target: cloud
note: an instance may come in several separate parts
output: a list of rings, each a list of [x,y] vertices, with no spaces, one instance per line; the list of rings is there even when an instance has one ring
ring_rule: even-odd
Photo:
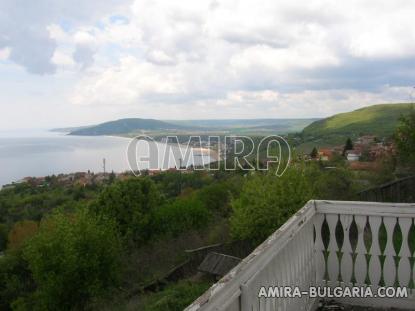
[[[0,50],[0,60],[7,60],[9,58],[10,54],[10,48],[3,48],[1,49]]]
[[[116,67],[111,67],[101,72],[92,74],[84,78],[78,86],[71,101],[76,104],[86,105],[95,104],[103,105],[107,104],[126,105],[142,102],[150,102],[153,100],[164,98],[180,94],[183,91],[182,78],[178,72],[171,71],[165,66],[166,70],[162,70],[152,63],[142,63],[133,57],[129,56],[121,59],[120,64]]]
[[[84,24],[90,24],[95,22],[106,14],[118,9],[122,1],[111,0],[103,2],[98,0],[88,1],[77,0],[73,1],[58,0],[54,1],[41,0],[37,1],[9,0],[2,0],[0,3],[0,48],[6,47],[10,49],[10,54],[8,58],[12,61],[26,68],[28,72],[36,74],[51,74],[56,72],[56,65],[52,60],[55,51],[57,47],[57,42],[55,38],[51,37],[48,27],[54,24],[66,23],[72,27],[77,27]],[[82,57],[82,64],[86,62],[86,57]]]
[[[405,99],[406,93],[402,91],[389,96],[390,89],[409,86],[415,78],[415,73],[411,68],[415,60],[412,40],[405,41],[415,35],[408,11],[415,6],[407,1],[399,0],[401,7],[395,11],[387,1],[352,1],[345,3],[334,3],[323,0],[316,0],[300,4],[289,1],[263,1],[260,5],[254,0],[209,2],[153,0],[133,1],[128,17],[116,23],[108,21],[102,29],[92,28],[93,40],[86,35],[84,41],[94,41],[97,46],[116,46],[117,57],[103,66],[93,66],[87,76],[80,80],[71,102],[86,105],[130,105],[140,109],[154,105],[181,107],[190,107],[194,104],[205,112],[209,106],[232,107],[232,111],[236,111],[248,103],[257,107],[288,104],[296,106],[296,100],[303,104],[309,100],[322,109],[304,105],[311,113],[333,111],[345,105],[360,106],[370,100],[377,101]],[[309,113],[296,109],[297,113],[305,115]],[[185,113],[187,108],[179,108]],[[317,103],[319,97],[323,104]]]
[[[95,51],[93,47],[83,44],[78,44],[74,53],[73,54],[73,59],[85,69],[93,64]]]
[[[41,0],[23,5],[23,0],[0,0],[0,63],[13,62],[36,74],[54,74],[60,79],[64,77],[72,82],[63,87],[62,100],[68,100],[69,107],[88,107],[92,110],[104,107],[110,120],[115,110],[130,116],[145,114],[149,117],[171,118],[200,117],[236,117],[321,116],[379,102],[408,100],[408,87],[413,85],[415,80],[415,28],[412,23],[415,2],[407,0],[355,0],[345,1],[313,0],[301,3],[289,0],[274,1],[234,0],[211,1],[167,0],[53,1]]]

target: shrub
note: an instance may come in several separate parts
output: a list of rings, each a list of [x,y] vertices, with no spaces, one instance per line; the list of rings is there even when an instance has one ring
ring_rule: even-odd
[[[148,178],[134,178],[124,181],[117,181],[103,191],[92,205],[92,209],[99,215],[112,218],[116,220],[119,229],[122,235],[127,239],[142,243],[151,238],[153,229],[151,225],[151,220],[152,214],[156,207],[160,205],[160,195],[154,183]]]
[[[312,189],[309,181],[301,170],[296,168],[290,168],[280,177],[275,176],[272,172],[266,175],[257,174],[250,176],[244,185],[240,197],[232,202],[233,214],[230,219],[231,233],[234,239],[250,240],[256,242],[262,241],[266,238],[278,228],[310,199],[312,198]]]
[[[345,168],[337,167],[338,168],[320,171],[315,175],[317,176],[310,177],[314,188],[315,199],[338,200],[350,200],[354,198],[356,192],[356,188],[353,182],[353,178],[351,172]]]
[[[27,220],[23,220],[18,222],[14,224],[8,235],[8,249],[14,250],[18,249],[23,245],[26,240],[32,237],[37,233],[38,229],[38,223],[34,221]]]
[[[181,311],[194,301],[200,295],[209,288],[210,284],[208,283],[193,283],[189,281],[182,281],[176,284],[171,285],[162,291],[152,295],[147,300],[143,308],[143,311]]]
[[[406,116],[401,116],[400,121],[395,133],[395,137],[396,145],[398,150],[399,156],[405,166],[410,165],[413,169],[415,166],[415,111],[412,107],[411,113]]]
[[[119,240],[113,222],[99,219],[83,209],[73,214],[67,215],[60,211],[41,223],[38,234],[27,242],[23,250],[23,258],[27,261],[36,286],[36,290],[33,295],[33,308],[39,310],[58,310],[83,309],[92,298],[106,294],[107,290],[116,284],[118,279],[120,246]]]
[[[10,310],[21,301],[28,298],[28,296],[34,291],[34,284],[27,263],[23,258],[20,249],[16,250],[8,251],[4,256],[0,257],[0,310]]]
[[[218,182],[212,184],[205,187],[200,190],[198,195],[200,199],[203,203],[206,208],[210,210],[225,216],[229,214],[229,205],[231,197],[231,192],[227,183],[225,182]]]
[[[162,206],[155,211],[153,227],[159,235],[169,235],[176,236],[179,234],[188,230],[205,228],[211,217],[211,213],[195,195],[190,195],[192,196],[178,198]]]
[[[0,223],[0,252],[6,249],[7,242],[8,238],[8,229],[7,225],[3,224]]]

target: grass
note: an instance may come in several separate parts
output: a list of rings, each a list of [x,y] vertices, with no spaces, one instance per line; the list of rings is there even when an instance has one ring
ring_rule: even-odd
[[[159,292],[152,294],[146,296],[142,303],[142,308],[139,310],[148,311],[181,311],[189,305],[198,297],[206,291],[211,285],[211,283],[206,281],[196,281],[185,280],[178,283],[167,286],[165,289]]]
[[[327,136],[339,135],[345,137],[350,136],[354,137],[363,134],[371,134],[383,137],[392,135],[396,127],[398,120],[401,115],[409,113],[412,104],[381,104],[363,108],[350,112],[338,114],[328,118],[314,122],[303,130],[303,133],[306,137],[323,138],[327,139]]]
[[[202,279],[194,279],[185,279],[178,282],[168,284],[164,289],[157,292],[148,292],[129,298],[123,298],[119,296],[112,297],[110,301],[101,301],[99,304],[92,308],[93,310],[108,311],[134,311],[138,310],[143,311],[181,311],[189,305],[207,290],[213,283],[213,281]]]

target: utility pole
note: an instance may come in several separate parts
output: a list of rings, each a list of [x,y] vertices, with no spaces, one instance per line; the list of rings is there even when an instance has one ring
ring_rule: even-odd
[[[182,177],[181,173],[182,174],[181,170],[182,164],[182,158],[179,159],[180,164],[178,165],[180,165],[179,168],[179,195],[182,191]]]
[[[106,160],[107,159],[103,158],[103,168],[104,176],[106,173]]]

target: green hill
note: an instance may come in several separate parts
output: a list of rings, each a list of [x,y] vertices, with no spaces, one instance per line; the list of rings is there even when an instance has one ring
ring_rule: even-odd
[[[115,135],[143,131],[169,130],[186,129],[187,127],[178,125],[174,125],[166,122],[152,119],[128,118],[114,121],[107,122],[97,125],[79,129],[70,132],[70,135],[85,135],[89,136],[102,135]]]
[[[337,140],[346,137],[355,137],[366,134],[371,134],[383,137],[387,137],[393,134],[400,116],[409,113],[412,105],[410,104],[380,104],[362,108],[351,112],[337,114],[327,118],[316,121],[304,128],[303,133],[304,140]]]
[[[249,134],[263,135],[291,133],[301,131],[304,127],[318,119],[234,119],[212,120],[163,120],[132,118],[125,118],[96,125],[73,128],[54,129],[51,131],[68,132],[72,135],[85,135],[89,136],[102,135],[125,135],[136,134],[140,132],[163,132],[171,131],[189,134],[205,133],[210,132],[214,133],[219,132],[244,135]]]

